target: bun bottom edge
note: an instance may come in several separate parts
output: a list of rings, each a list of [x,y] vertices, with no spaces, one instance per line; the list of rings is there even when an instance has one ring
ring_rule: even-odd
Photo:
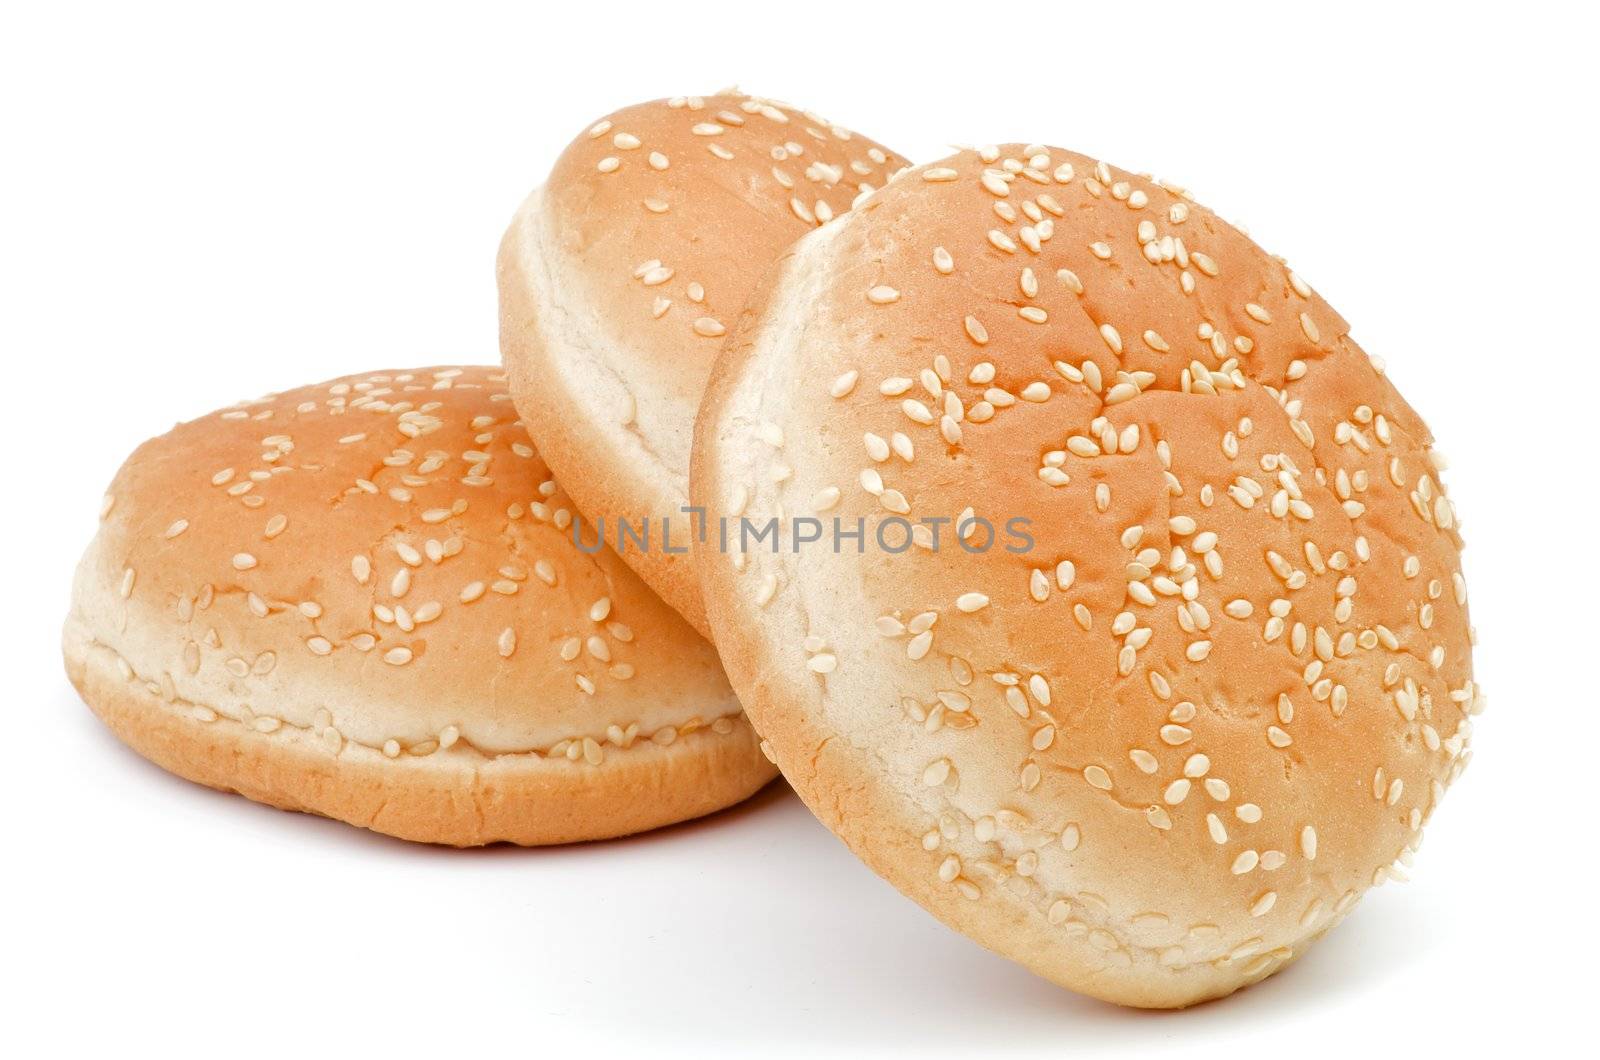
[[[1202,961],[1179,967],[1161,964],[1153,949],[1143,951],[1138,962],[1116,963],[1093,943],[1090,925],[1069,934],[1066,926],[1052,923],[1043,904],[1028,902],[998,885],[980,902],[963,896],[926,869],[928,854],[920,839],[928,827],[866,768],[848,740],[833,738],[802,713],[784,705],[799,701],[796,692],[776,681],[742,689],[746,709],[759,716],[790,786],[812,814],[872,871],[951,930],[1057,986],[1102,1002],[1135,1009],[1176,1010],[1213,1002],[1259,983],[1291,967],[1344,916],[1336,917],[1294,946],[1292,953],[1257,964],[1253,959]],[[723,657],[735,669],[741,668],[742,647],[731,647]],[[800,757],[785,757],[784,748],[813,748]],[[714,608],[713,625],[724,619]]]
[[[474,753],[391,757],[348,741],[335,753],[307,730],[285,727],[269,733],[258,732],[231,718],[203,721],[190,706],[166,702],[136,677],[124,677],[111,650],[73,632],[70,623],[62,638],[67,676],[91,711],[131,750],[162,768],[189,781],[289,811],[319,815],[409,841],[464,847],[501,843],[534,846],[616,838],[704,816],[745,800],[776,776],[747,720],[740,716],[729,734],[701,729],[679,737],[672,745],[637,744],[597,765],[523,755],[485,758]]]

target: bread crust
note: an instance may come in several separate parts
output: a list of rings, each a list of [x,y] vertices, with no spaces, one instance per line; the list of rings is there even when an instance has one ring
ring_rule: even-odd
[[[456,845],[503,841],[531,844],[611,837],[721,808],[750,794],[774,775],[726,682],[713,649],[609,551],[580,549],[581,522],[519,425],[499,368],[443,366],[360,374],[236,405],[178,426],[136,450],[111,483],[98,532],[79,563],[63,643],[69,672],[91,706],[126,743],[177,774],[279,806],[320,813],[407,838]]]
[[[580,509],[603,521],[606,539],[650,587],[705,637],[709,632],[689,551],[694,543],[687,522],[687,477],[673,474],[674,458],[656,451],[636,422],[624,422],[625,409],[638,382],[626,383],[619,374],[594,368],[599,359],[592,346],[597,341],[613,349],[626,349],[627,339],[593,339],[574,327],[558,338],[554,321],[568,318],[552,301],[549,257],[542,243],[539,190],[534,192],[520,209],[501,241],[497,269],[500,294],[500,344],[512,391],[526,422],[536,423],[538,451],[569,487]],[[647,548],[629,548],[617,538],[619,519],[640,527],[648,517],[652,531]],[[660,537],[663,524],[669,529],[671,546]],[[579,297],[575,290],[564,295],[569,304]]]
[[[464,745],[430,755],[387,757],[382,750],[343,740],[335,747],[311,730],[285,725],[265,734],[200,704],[165,699],[158,688],[134,675],[124,676],[114,650],[96,642],[81,625],[69,622],[62,633],[67,676],[94,714],[130,749],[178,777],[284,810],[320,815],[408,841],[463,847],[505,842],[529,847],[621,837],[711,814],[746,799],[773,779],[753,731],[742,714],[726,719],[726,733],[708,726],[685,733],[668,747],[645,741],[596,765],[531,754],[486,755]]]
[[[906,161],[878,144],[807,112],[760,98],[728,94],[651,101],[609,114],[576,138],[557,161],[547,182],[524,203],[502,239],[498,260],[501,347],[515,400],[538,446],[583,510],[617,541],[619,520],[652,524],[651,548],[621,547],[623,558],[703,635],[707,631],[695,568],[692,518],[688,513],[688,467],[695,412],[723,336],[764,267],[792,240],[847,209],[856,197],[886,182]],[[670,520],[673,550],[661,544],[663,520]]]
[[[1459,534],[1424,424],[1354,343],[1343,320],[1284,266],[1182,193],[1060,149],[1009,145],[915,168],[788,252],[752,298],[715,369],[697,424],[691,493],[712,515],[864,518],[869,537],[891,516],[1029,518],[1035,546],[1018,554],[916,545],[904,553],[762,550],[701,565],[709,623],[731,681],[786,776],[813,811],[873,869],[952,927],[1063,986],[1121,1004],[1174,1008],[1226,994],[1290,964],[1416,848],[1422,825],[1470,757],[1471,718],[1484,704],[1473,679]]]

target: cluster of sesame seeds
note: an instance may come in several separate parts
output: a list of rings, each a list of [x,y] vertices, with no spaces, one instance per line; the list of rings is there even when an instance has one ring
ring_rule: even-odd
[[[917,557],[940,564],[925,533],[908,557],[877,564],[866,595],[907,602],[874,618],[886,655],[834,660],[821,681],[852,681],[852,667],[897,667],[900,711],[923,735],[903,760],[935,821],[922,838],[936,879],[973,901],[1003,887],[1031,896],[1048,921],[1122,961],[1146,950],[1172,968],[1208,962],[1263,975],[1352,906],[1364,887],[1398,877],[1439,797],[1469,759],[1470,717],[1484,702],[1470,675],[1456,517],[1422,428],[1302,279],[1252,247],[1179,190],[1034,145],[983,149],[919,171],[868,208],[897,219],[927,198],[927,243],[883,250],[838,293],[837,314],[866,314],[876,348],[798,352],[827,366],[817,387],[864,448],[828,448],[857,462],[858,493],[847,465],[790,499],[783,479],[752,482],[745,497],[771,509],[963,521],[985,484],[1003,458],[1020,452],[1052,499],[1006,497],[975,504],[987,517],[1019,510],[1047,514],[1034,553],[926,578]],[[1217,853],[1214,869],[1238,904],[1215,915],[1261,922],[1259,934],[1241,940],[1200,921],[1159,945],[1143,928],[1168,913],[1107,907],[1073,889],[1062,855],[1096,850],[1085,801],[1075,783],[1113,812],[1138,811],[1156,836],[1192,836]],[[1063,660],[1077,682],[991,660],[995,624],[1035,623],[1017,601],[1037,605],[1038,624],[1091,658],[1109,637],[1122,747],[1111,747],[1075,695],[1081,666]],[[1281,792],[1287,774],[1348,768],[1347,755],[1380,758],[1372,800],[1384,810],[1358,823],[1321,821],[1318,805]],[[1008,795],[960,763],[1012,755],[1014,788]],[[1054,434],[1036,450],[995,425],[1048,422],[1030,409],[1056,410]],[[756,562],[750,589],[765,608],[791,574]],[[1398,741],[1377,743],[1361,731],[1375,724],[1398,726]],[[923,597],[922,585],[962,579],[944,599]],[[1123,726],[1143,709],[1153,721],[1143,739]],[[1248,689],[1246,702],[1224,702],[1223,688]],[[1390,592],[1400,579],[1418,587],[1407,599]],[[1381,845],[1383,865],[1358,864]],[[984,812],[994,798],[1015,809]]]
[[[242,718],[258,731],[306,723],[259,714],[240,704],[292,697],[293,682],[354,657],[370,657],[400,700],[416,693],[411,681],[451,675],[563,673],[579,703],[633,680],[638,673],[638,635],[612,588],[629,576],[615,557],[584,555],[573,540],[575,514],[517,420],[498,368],[443,368],[353,377],[237,405],[150,443],[124,470],[110,496],[133,495],[106,503],[103,534],[115,534],[123,555],[110,587],[133,606],[173,608],[184,631],[172,664],[143,660],[139,670],[160,673],[155,683],[222,677],[238,704],[208,703],[211,715]],[[172,481],[153,491],[139,486],[147,454],[203,452],[218,463],[194,468],[196,489]],[[641,733],[638,720],[599,718],[592,742],[628,748]],[[726,719],[687,718],[671,726],[653,725],[643,738],[662,744],[703,726],[724,732]],[[388,739],[407,754],[454,746],[459,728],[435,741]],[[581,740],[560,746],[560,755],[595,761]],[[364,541],[355,552],[328,556],[329,540]],[[141,579],[140,571],[159,559],[158,573]],[[557,754],[554,747],[529,747],[526,753]],[[619,701],[595,700],[598,709],[613,709]]]
[[[650,217],[669,217],[676,227],[696,222],[671,216],[688,208],[691,219],[714,207],[731,190],[768,218],[775,230],[796,224],[810,228],[828,223],[887,182],[905,165],[905,161],[817,116],[756,96],[673,97],[663,106],[682,115],[683,126],[649,136],[641,130],[662,124],[653,106],[629,108],[595,124],[572,147],[605,194],[611,181],[626,180],[628,188],[646,188],[637,205]],[[652,319],[676,322],[696,338],[719,340],[726,334],[728,314],[738,311],[755,276],[750,273],[732,288],[708,292],[704,278],[695,278],[697,263],[652,257],[636,263],[631,276],[647,299]],[[664,246],[670,237],[648,224],[639,229],[644,246],[655,234]]]

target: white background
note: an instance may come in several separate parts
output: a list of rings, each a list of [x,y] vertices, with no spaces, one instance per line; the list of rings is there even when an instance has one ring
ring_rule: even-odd
[[[1547,1043],[1574,1031],[1595,984],[1596,688],[1594,407],[1597,361],[1596,30],[1583,5],[1372,9],[1087,3],[936,5],[715,5],[686,0],[635,11],[616,3],[352,10],[320,5],[5,8],[0,21],[0,352],[4,358],[4,754],[0,1052],[156,1048],[175,1054],[604,1054],[619,1045],[687,1053],[971,1052],[1396,1054],[1400,1049]],[[1179,180],[1291,262],[1337,306],[1436,430],[1465,527],[1480,677],[1490,694],[1473,765],[1434,821],[1409,884],[1384,886],[1300,965],[1228,1001],[1177,1014],[1133,1014],[1066,994],[946,930],[856,862],[780,784],[734,812],[634,840],[544,851],[423,849],[188,786],[134,757],[98,726],[61,676],[56,638],[74,558],[92,532],[104,483],[138,440],[235,399],[358,370],[496,357],[494,246],[509,215],[568,140],[609,109],[733,84],[810,107],[927,161],[948,143],[1039,139]]]

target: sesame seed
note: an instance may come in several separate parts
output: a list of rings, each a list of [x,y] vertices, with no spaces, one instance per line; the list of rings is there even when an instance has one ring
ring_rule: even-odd
[[[989,603],[989,596],[976,592],[968,592],[957,598],[956,605],[959,610],[966,613],[972,613],[987,607]]]
[[[1008,180],[1008,175],[996,170],[990,169],[984,171],[980,178],[983,187],[992,194],[1004,198],[1010,194],[1010,186]]]
[[[1015,253],[1017,249],[1016,243],[1005,234],[997,229],[991,229],[988,233],[987,238],[991,245],[1005,253],[1010,254]]]
[[[896,289],[886,285],[878,285],[869,289],[867,297],[870,302],[877,305],[886,305],[898,301],[901,293]]]
[[[1041,705],[1046,706],[1051,705],[1052,695],[1049,683],[1042,674],[1034,674],[1029,678],[1028,687],[1030,692]]]
[[[718,337],[724,335],[726,330],[723,324],[714,318],[708,317],[700,317],[694,321],[692,326],[695,333],[704,337]]]
[[[249,570],[255,568],[258,564],[257,558],[252,554],[245,552],[235,553],[231,560],[234,569],[241,571]]]
[[[811,502],[812,509],[819,512],[830,510],[840,501],[841,491],[836,486],[829,486],[823,488],[813,495]]]
[[[837,657],[831,653],[824,652],[813,656],[807,660],[807,668],[814,673],[825,674],[834,672],[837,667]]]
[[[1161,727],[1159,734],[1163,742],[1171,746],[1179,746],[1188,742],[1192,735],[1191,731],[1182,725],[1168,724]]]

